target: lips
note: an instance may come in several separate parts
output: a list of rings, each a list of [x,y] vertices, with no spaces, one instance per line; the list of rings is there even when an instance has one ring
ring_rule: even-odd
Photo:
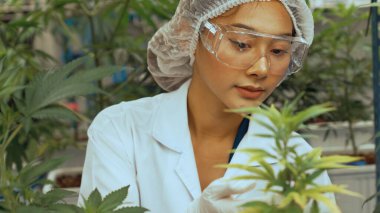
[[[264,92],[264,89],[260,88],[261,87],[247,86],[238,86],[234,87],[236,88],[238,92],[243,98],[250,99],[256,99],[260,97]]]

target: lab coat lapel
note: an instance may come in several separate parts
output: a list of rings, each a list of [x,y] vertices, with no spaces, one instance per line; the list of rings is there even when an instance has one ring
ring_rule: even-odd
[[[192,199],[194,199],[200,196],[201,192],[200,184],[196,165],[193,152],[192,150],[192,146],[191,145],[189,151],[183,152],[179,158],[179,160],[177,166],[175,170],[177,174],[188,190],[192,197]]]
[[[201,194],[201,190],[197,170],[188,124],[187,107],[187,96],[190,80],[182,85],[177,91],[166,94],[165,99],[162,99],[153,119],[153,130],[152,135],[161,144],[178,154],[177,165],[175,171],[191,195],[193,199],[197,197]]]
[[[262,149],[270,153],[275,155],[273,148],[275,145],[274,139],[258,137],[257,134],[272,134],[269,130],[257,123],[257,120],[265,121],[266,123],[270,123],[268,119],[261,115],[253,115],[251,120],[249,124],[248,130],[237,148],[237,152],[234,153],[233,157],[230,162],[232,164],[247,164],[256,167],[260,165],[256,162],[249,163],[249,157],[247,154],[238,152],[239,149],[248,148],[257,148]],[[228,168],[225,173],[224,177],[230,178],[241,174],[242,170],[232,168]],[[271,159],[265,159],[266,162],[270,164],[278,164],[277,160]]]

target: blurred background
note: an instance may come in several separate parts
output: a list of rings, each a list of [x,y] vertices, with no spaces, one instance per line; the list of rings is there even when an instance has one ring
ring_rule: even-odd
[[[86,132],[91,121],[99,111],[110,105],[153,95],[163,92],[152,79],[146,68],[146,51],[147,43],[155,31],[171,17],[177,6],[178,0],[0,0],[0,185],[0,201],[4,198],[6,186],[13,187],[14,177],[28,165],[37,162],[47,162],[51,159],[61,156],[67,158],[61,165],[48,165],[40,179],[48,178],[60,187],[78,191],[87,140]],[[324,148],[324,155],[339,154],[359,155],[363,157],[362,161],[356,163],[357,168],[334,170],[329,172],[334,184],[347,184],[351,190],[361,193],[365,198],[369,198],[376,193],[376,182],[374,114],[373,60],[372,53],[374,47],[370,16],[370,7],[357,7],[370,3],[370,0],[308,0],[313,12],[315,23],[315,38],[302,71],[291,76],[283,83],[266,102],[280,107],[286,100],[291,100],[303,93],[298,108],[302,109],[317,103],[331,102],[338,110],[310,121],[304,133],[318,135],[308,141],[313,146],[320,146]],[[337,201],[343,212],[351,213],[366,212],[374,212],[376,205],[376,197],[363,205],[365,200],[346,196],[337,196]],[[48,191],[52,185],[41,183],[33,185],[32,189]],[[66,199],[75,204],[76,197]],[[32,182],[28,182],[21,186],[28,188]]]

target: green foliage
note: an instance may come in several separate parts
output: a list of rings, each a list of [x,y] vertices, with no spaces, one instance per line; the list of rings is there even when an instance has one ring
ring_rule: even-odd
[[[359,11],[353,6],[347,6],[340,4],[335,8],[327,9],[316,9],[313,14],[315,19],[316,31],[315,37],[302,71],[289,78],[274,94],[277,100],[283,101],[291,99],[303,92],[306,94],[301,98],[299,107],[303,108],[317,103],[329,101],[338,109],[330,115],[333,117],[323,117],[327,120],[346,121],[349,115],[353,121],[367,119],[369,118],[369,112],[363,110],[369,108],[362,99],[367,99],[367,96],[361,99],[359,95],[365,95],[365,90],[371,88],[369,82],[371,82],[370,53],[369,39],[367,39],[360,27],[368,19],[368,14]],[[345,105],[352,107],[352,109],[346,109]],[[350,96],[348,100],[346,96],[347,92]],[[346,110],[355,110],[350,113]],[[357,113],[359,109],[361,113]]]
[[[2,20],[0,23],[0,59],[7,59],[2,61],[2,65],[10,69],[18,70],[17,76],[22,77],[20,80],[24,81],[31,77],[41,69],[41,61],[54,63],[56,60],[46,53],[37,49],[33,48],[33,39],[42,33],[44,29],[43,24],[39,22],[40,17],[39,13],[30,13],[27,15],[17,17],[16,14],[11,20],[7,21],[2,19],[6,19],[6,13],[0,12],[0,19]],[[12,3],[8,3],[8,6],[13,6],[16,11],[21,9],[18,8],[16,2]]]
[[[1,171],[3,172],[0,177],[0,195],[3,199],[0,199],[0,210],[8,211],[10,212],[23,211],[22,209],[28,204],[33,202],[40,203],[45,201],[54,202],[61,199],[61,196],[67,196],[69,192],[63,192],[62,194],[54,193],[44,195],[39,191],[32,188],[47,182],[43,177],[47,172],[54,169],[63,162],[63,159],[54,159],[49,161],[41,162],[32,162],[26,165],[20,172],[16,173],[9,170]],[[44,205],[49,205],[49,203],[44,203]],[[21,210],[17,210],[20,208]]]
[[[95,107],[90,107],[88,114],[91,118],[100,110],[113,103],[155,94],[161,91],[154,83],[146,68],[146,44],[161,23],[171,17],[179,0],[146,1],[114,0],[110,1],[54,0],[48,0],[42,9],[36,1],[36,9],[18,16],[14,15],[9,22],[0,22],[0,66],[6,67],[10,76],[21,85],[25,84],[39,72],[43,70],[41,65],[48,61],[56,63],[54,59],[45,52],[33,48],[33,40],[44,32],[50,32],[57,38],[63,41],[63,50],[74,47],[84,54],[93,54],[96,67],[112,65],[117,65],[126,67],[128,74],[128,80],[118,85],[114,85],[106,88],[98,77],[96,86],[114,96],[110,97],[98,92],[97,99],[89,98],[90,102],[95,100]],[[6,1],[6,6],[12,6],[16,12],[22,10],[21,8],[25,2],[21,0]],[[69,116],[67,112],[52,109],[43,113],[46,114],[61,116]],[[131,23],[131,15],[137,15],[141,21],[137,24]],[[6,91],[1,83],[1,93],[11,93],[14,87],[7,87]],[[73,90],[82,90],[81,85],[69,88]],[[81,44],[79,40],[90,39],[89,43]],[[68,24],[67,19],[75,20],[74,25]],[[6,14],[0,13],[0,18],[7,18]],[[87,29],[90,29],[90,38],[83,36],[88,34]],[[42,116],[35,114],[38,118]]]
[[[128,192],[129,186],[117,190],[110,193],[103,199],[96,188],[85,202],[85,207],[80,207],[70,204],[66,204],[64,201],[65,198],[77,194],[74,192],[68,191],[61,189],[54,189],[44,194],[36,188],[39,185],[47,183],[45,179],[45,173],[54,169],[62,163],[64,159],[54,159],[43,162],[32,162],[28,164],[18,173],[13,173],[7,170],[7,184],[2,184],[0,187],[0,212],[23,213],[35,213],[45,212],[58,213],[106,213],[110,212],[125,213],[142,213],[148,210],[141,207],[124,207],[118,208],[127,196]]]
[[[89,107],[86,115],[91,118],[100,110],[113,103],[155,94],[161,91],[153,82],[146,69],[146,43],[160,24],[174,13],[178,0],[148,1],[113,0],[112,1],[48,0],[43,8],[36,2],[36,10],[18,14],[25,2],[21,0],[14,0],[4,3],[13,8],[15,13],[10,20],[6,14],[0,13],[0,18],[9,19],[0,23],[0,129],[2,133],[0,137],[0,144],[7,140],[19,126],[23,130],[12,136],[14,142],[6,145],[7,152],[13,153],[6,158],[8,168],[14,163],[20,170],[23,160],[28,161],[33,158],[45,155],[47,151],[66,146],[72,142],[73,138],[63,126],[68,127],[67,120],[74,121],[79,119],[89,120],[84,116],[76,113],[61,105],[58,100],[80,95],[97,94],[87,98],[93,107]],[[33,40],[44,32],[49,32],[63,41],[64,49],[72,47],[81,48],[82,54],[93,55],[93,63],[84,63],[85,59],[81,59],[53,72],[46,72],[44,67],[57,63],[50,55],[40,50],[33,48]],[[124,66],[128,73],[128,81],[105,88],[102,82],[102,78],[116,71],[120,71]],[[90,43],[83,44],[83,48],[78,42],[87,29],[91,32]],[[132,14],[136,14],[143,20],[136,24],[131,23]],[[64,21],[71,18],[78,24],[70,25]],[[121,68],[110,66],[116,64]],[[84,71],[77,72],[78,68]],[[34,150],[29,149],[33,146]]]
[[[53,28],[52,32],[57,36],[64,38],[64,49],[81,46],[78,38],[82,40],[89,40],[89,42],[85,43],[80,50],[81,52],[94,54],[96,66],[114,64],[125,66],[128,74],[128,80],[119,84],[110,86],[106,86],[99,82],[98,83],[102,89],[106,89],[113,97],[105,97],[100,94],[97,98],[95,103],[96,109],[90,112],[93,115],[106,106],[116,102],[134,99],[144,96],[151,96],[162,91],[154,82],[147,70],[146,57],[146,45],[153,34],[163,22],[171,17],[175,10],[179,0],[146,1],[142,0],[133,1],[129,0],[95,1],[67,0],[49,0],[42,19],[46,22],[52,23]],[[73,20],[74,24],[68,24],[64,21],[68,18]],[[87,37],[90,32],[90,38]]]
[[[59,120],[73,120],[84,119],[83,116],[67,108],[58,102],[64,99],[70,97],[102,92],[93,82],[111,74],[120,69],[117,67],[100,67],[86,70],[78,71],[78,67],[90,58],[85,57],[49,72],[43,71],[37,73],[29,83],[25,85],[16,81],[11,82],[8,77],[8,69],[0,73],[0,83],[4,88],[6,92],[0,94],[0,108],[2,109],[0,113],[0,127],[1,131],[0,138],[0,147],[8,152],[13,151],[10,155],[5,154],[0,156],[6,156],[7,166],[9,168],[15,163],[21,168],[22,157],[26,160],[26,146],[34,141],[41,144],[45,135],[40,133],[54,134],[50,128],[44,131],[45,126],[40,124],[49,124],[53,123],[63,125]]]
[[[93,85],[93,81],[119,70],[115,67],[100,68],[78,71],[79,66],[90,58],[83,58],[49,72],[39,72],[27,84],[14,78],[9,72],[15,70],[8,67],[1,67],[0,78],[0,83],[6,92],[0,93],[0,195],[5,198],[0,202],[0,210],[15,212],[41,212],[42,208],[46,208],[41,203],[46,201],[53,202],[60,198],[54,192],[46,196],[32,188],[46,182],[43,177],[47,172],[55,168],[62,163],[62,160],[51,160],[40,163],[32,160],[35,158],[27,158],[26,151],[29,145],[36,143],[42,146],[46,143],[45,138],[53,137],[53,133],[51,128],[63,124],[62,120],[73,119],[83,119],[83,116],[68,109],[59,103],[62,99],[78,95],[100,92],[99,88]],[[38,159],[44,159],[45,155],[35,156]],[[13,170],[15,164],[19,171]],[[23,162],[31,162],[24,165],[23,167]],[[46,127],[46,125],[55,124],[52,126]],[[40,201],[41,206],[37,206]],[[10,78],[6,77],[10,74]],[[33,203],[37,205],[29,205]],[[42,203],[48,205],[49,203]]]
[[[111,212],[124,213],[122,212],[129,213],[142,213],[146,211],[147,211],[147,209],[140,207],[127,207],[117,208],[121,203],[122,205],[123,200],[127,197],[128,193],[129,186],[125,186],[127,187],[124,187],[114,191],[102,198],[98,190],[96,189],[91,193],[87,200],[84,201],[85,207],[84,205],[85,211],[87,213],[104,213]]]
[[[20,179],[18,175],[25,177],[21,182],[26,182],[22,186],[28,188],[24,169],[22,165],[27,164],[26,169],[37,169],[42,167],[34,167],[34,159],[46,159],[52,150],[60,148],[72,142],[73,138],[68,132],[69,121],[90,121],[86,116],[70,110],[60,103],[63,99],[92,94],[98,95],[96,100],[95,107],[90,107],[88,115],[91,117],[106,106],[118,101],[133,99],[154,94],[160,91],[149,76],[146,67],[146,45],[148,40],[157,28],[174,13],[178,0],[146,1],[114,0],[110,1],[86,0],[47,0],[43,8],[37,5],[35,9],[26,13],[22,12],[25,1],[21,0],[5,1],[6,6],[13,6],[16,15],[7,21],[0,22],[0,187],[4,187],[7,204],[1,203],[0,212],[6,208],[23,212],[42,212],[44,201],[65,212],[77,212],[74,207],[54,203],[58,198],[53,199],[56,195],[50,194],[52,200],[41,198],[39,202],[33,190],[25,189],[25,194],[12,193],[14,189],[6,184]],[[59,63],[47,53],[33,48],[33,40],[44,32],[49,32],[64,42],[63,48],[76,47],[85,55],[91,55],[93,60],[82,58],[57,69],[46,72],[46,68]],[[102,78],[122,69],[119,67],[125,67],[128,72],[128,81],[109,87],[105,87],[102,82]],[[78,40],[90,28],[90,41],[82,46]],[[143,20],[136,24],[130,22],[132,14],[136,14]],[[142,212],[137,208],[119,209],[120,212]],[[73,26],[66,23],[66,19],[74,19],[78,22]],[[0,19],[8,19],[7,14],[0,12]],[[89,96],[90,101],[94,100]]]
[[[81,64],[82,65],[88,58],[83,57],[51,72],[44,72],[38,73],[30,84],[26,87],[24,103],[18,103],[19,111],[27,118],[26,123],[31,121],[27,119],[38,119],[55,117],[54,118],[74,118],[77,116],[73,112],[56,103],[60,100],[70,97],[102,92],[93,82],[99,79],[101,79],[114,73],[121,69],[117,67],[100,67],[87,70],[82,70],[79,72],[75,72]]]
[[[37,4],[35,9],[26,13],[20,12],[26,1],[20,0],[5,1],[6,6],[12,6],[16,15],[7,21],[0,22],[0,185],[1,189],[0,194],[7,198],[1,202],[0,212],[6,209],[19,212],[49,212],[55,209],[59,212],[77,212],[77,208],[60,204],[59,191],[50,193],[45,197],[30,188],[31,183],[43,182],[35,175],[52,169],[53,165],[43,163],[35,165],[34,159],[46,159],[49,149],[60,148],[74,139],[67,133],[68,121],[89,120],[86,116],[70,110],[61,104],[62,99],[91,94],[99,94],[93,112],[89,113],[90,117],[106,106],[112,103],[153,94],[159,91],[148,74],[146,67],[146,43],[164,19],[168,19],[175,10],[178,0],[148,1],[113,0],[112,1],[48,0],[42,9]],[[57,69],[46,71],[45,66],[58,63],[49,54],[33,48],[33,40],[44,32],[50,32],[65,42],[63,48],[78,47],[82,45],[76,41],[89,29],[91,34],[90,43],[84,44],[81,51],[84,55],[92,55],[94,61],[90,62],[89,58],[82,58]],[[101,82],[104,77],[120,70],[122,66],[128,69],[128,81],[124,83],[107,88]],[[118,194],[105,198],[104,208],[109,209],[119,201],[125,190],[120,190]],[[131,14],[136,14],[143,20],[136,25],[131,24]],[[138,208],[123,208],[115,212],[143,212]],[[78,21],[76,25],[70,26],[64,21],[70,17]],[[7,14],[0,12],[0,19],[8,19]],[[12,170],[16,166],[17,170]]]
[[[273,105],[269,107],[257,108],[248,108],[233,110],[233,112],[248,114],[259,114],[268,118],[268,121],[257,121],[261,125],[270,131],[270,134],[258,135],[260,137],[273,138],[275,142],[273,149],[276,154],[272,154],[264,150],[250,148],[238,150],[249,155],[249,165],[235,164],[224,165],[223,167],[242,169],[248,171],[249,175],[234,177],[235,180],[262,180],[266,182],[265,192],[273,193],[273,200],[267,202],[255,200],[244,204],[245,212],[281,212],[285,213],[296,212],[302,212],[307,207],[308,203],[314,203],[312,206],[313,212],[320,212],[317,203],[322,203],[329,208],[332,213],[340,212],[339,208],[325,196],[325,193],[340,193],[355,196],[361,196],[356,193],[346,190],[344,186],[332,185],[317,185],[315,181],[323,172],[329,169],[344,168],[349,168],[345,163],[358,160],[360,158],[345,156],[335,156],[321,157],[322,150],[317,148],[309,152],[299,154],[296,150],[298,145],[290,144],[291,140],[301,136],[294,134],[294,131],[304,128],[304,123],[308,120],[333,110],[334,108],[327,104],[315,105],[298,112],[295,111],[297,100],[290,103],[286,103],[281,110],[276,109]],[[275,172],[273,168],[263,159],[273,159],[279,163],[279,171]],[[249,166],[253,162],[257,162],[261,167],[255,167]]]

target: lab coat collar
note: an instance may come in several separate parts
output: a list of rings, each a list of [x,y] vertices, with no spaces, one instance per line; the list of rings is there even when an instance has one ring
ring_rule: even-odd
[[[161,100],[160,105],[155,114],[155,118],[153,126],[153,137],[160,143],[170,149],[178,153],[178,160],[175,171],[189,192],[189,193],[193,199],[200,196],[201,190],[195,159],[192,146],[190,133],[188,125],[187,108],[187,97],[189,85],[191,80],[188,80],[176,91],[166,94],[166,97]]]
[[[194,156],[188,124],[187,107],[187,98],[188,90],[191,80],[188,80],[176,91],[166,94],[166,97],[161,99],[157,110],[154,114],[152,133],[153,137],[160,143],[171,150],[179,154],[178,162],[175,170],[178,175],[190,193],[193,199],[199,196],[201,192],[198,174]],[[273,150],[275,143],[274,139],[261,138],[255,135],[258,134],[268,134],[271,132],[256,122],[259,120],[268,121],[268,119],[260,115],[252,115],[247,132],[240,143],[237,149],[248,148],[259,148],[267,151],[272,154],[275,154]],[[249,160],[248,154],[236,152],[233,156],[230,163],[247,164]],[[228,168],[225,173],[224,177],[232,177],[238,175],[242,171],[232,168]],[[265,159],[266,162],[270,164],[275,164],[278,162],[273,159]],[[258,162],[252,162],[251,166],[259,166]]]
[[[189,85],[191,80],[188,80],[177,90],[173,92],[167,93],[165,98],[162,98],[157,110],[154,115],[152,133],[153,137],[163,145],[172,150],[181,153],[190,141],[183,141],[186,140],[190,140],[190,134],[188,126],[187,107],[187,97]]]
[[[188,125],[187,98],[188,91],[191,80],[188,80],[176,91],[166,94],[168,96],[162,99],[154,116],[152,132],[153,137],[163,145],[170,149],[180,153],[184,151],[184,149],[188,148],[187,145],[191,144],[191,139]],[[275,146],[275,141],[272,139],[258,137],[256,134],[272,134],[269,130],[259,124],[257,121],[263,121],[270,124],[269,119],[262,115],[257,114],[253,114],[249,123],[248,131],[243,138],[238,147],[238,149],[245,148],[257,148],[264,149],[274,155],[273,147]],[[237,152],[231,160],[231,163],[235,162],[242,162],[243,156],[247,154]],[[274,159],[267,159],[267,163],[274,163]]]

